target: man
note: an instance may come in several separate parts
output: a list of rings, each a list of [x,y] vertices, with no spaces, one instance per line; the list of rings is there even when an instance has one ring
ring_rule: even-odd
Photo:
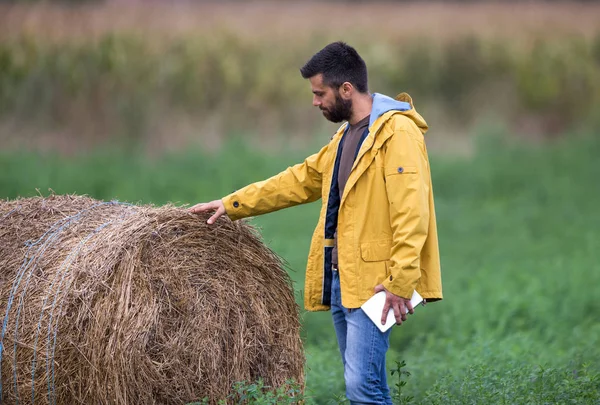
[[[388,348],[390,330],[382,334],[359,307],[376,292],[385,291],[386,301],[381,320],[383,324],[391,307],[398,325],[405,321],[407,312],[413,313],[410,299],[415,289],[429,302],[442,299],[438,243],[429,162],[423,138],[428,126],[416,111],[408,94],[401,94],[397,100],[378,94],[371,95],[368,90],[366,65],[355,49],[342,42],[336,42],[328,45],[312,57],[301,70],[302,76],[310,81],[313,94],[313,105],[319,107],[326,119],[335,122],[346,121],[326,146],[303,162],[267,180],[249,185],[219,200],[196,205],[189,210],[194,213],[216,211],[207,222],[212,225],[222,214],[227,214],[232,220],[264,214],[285,208],[322,199],[320,218],[312,239],[306,272],[305,306],[308,311],[331,310],[344,368],[347,397],[351,404],[392,404],[386,378],[385,356]]]

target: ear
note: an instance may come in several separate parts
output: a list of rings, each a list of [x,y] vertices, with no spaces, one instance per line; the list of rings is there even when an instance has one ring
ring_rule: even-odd
[[[344,82],[341,86],[339,91],[342,98],[348,99],[351,98],[354,92],[354,88],[352,84],[349,82]]]

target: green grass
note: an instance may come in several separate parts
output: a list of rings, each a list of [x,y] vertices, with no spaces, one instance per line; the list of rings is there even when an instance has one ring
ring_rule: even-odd
[[[404,360],[411,377],[401,374],[405,382],[397,403],[467,404],[600,404],[600,175],[600,140],[596,137],[569,137],[545,146],[511,146],[497,136],[483,136],[473,159],[463,159],[432,156],[445,300],[418,309],[408,322],[393,331],[388,367],[392,370],[396,360]],[[58,193],[85,193],[97,198],[161,204],[171,201],[190,204],[217,198],[252,181],[263,179],[304,158],[298,151],[266,156],[236,140],[214,155],[195,150],[150,160],[139,155],[107,151],[70,159],[26,153],[0,152],[0,196],[7,198],[34,195],[38,187],[44,195],[49,187]],[[302,313],[306,346],[308,403],[338,403],[336,396],[343,395],[342,367],[328,313]],[[300,303],[302,298],[304,270],[311,231],[317,221],[318,203],[286,210],[251,220],[262,229],[264,241],[288,261]],[[389,378],[392,387],[399,382],[397,373]]]

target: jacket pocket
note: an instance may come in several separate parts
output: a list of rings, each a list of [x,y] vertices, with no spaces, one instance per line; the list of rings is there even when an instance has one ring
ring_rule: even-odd
[[[366,242],[361,244],[361,256],[363,261],[367,262],[386,261],[390,259],[391,255],[391,240],[380,240],[376,241]]]

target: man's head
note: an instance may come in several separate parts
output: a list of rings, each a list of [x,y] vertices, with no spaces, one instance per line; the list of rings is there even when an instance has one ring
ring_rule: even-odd
[[[312,57],[300,70],[303,78],[310,80],[313,94],[313,105],[319,107],[327,119],[333,122],[339,122],[350,119],[352,112],[353,100],[358,96],[368,94],[367,73],[366,64],[354,48],[342,42],[335,42],[328,45]]]

